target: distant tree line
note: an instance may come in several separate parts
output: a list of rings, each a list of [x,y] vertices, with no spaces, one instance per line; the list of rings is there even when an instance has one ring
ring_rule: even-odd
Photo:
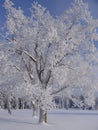
[[[85,97],[84,99],[83,95],[78,96],[72,95],[72,97],[76,99],[81,102],[82,102],[82,106],[81,107],[77,106],[73,100],[67,97],[63,96],[64,97],[60,96],[55,96],[53,100],[54,100],[56,107],[56,108],[61,109],[71,109],[69,108],[74,109],[79,109],[86,110],[84,109],[91,110],[97,110],[98,108],[98,97],[95,98],[95,104],[92,106],[85,104]],[[33,106],[32,101],[33,100],[29,101],[31,100],[27,97],[22,97],[18,98],[20,97],[17,98],[13,95],[11,95],[9,103],[10,103],[10,109],[32,109]],[[8,101],[6,95],[4,93],[0,91],[0,109],[8,109],[9,105],[8,106]]]

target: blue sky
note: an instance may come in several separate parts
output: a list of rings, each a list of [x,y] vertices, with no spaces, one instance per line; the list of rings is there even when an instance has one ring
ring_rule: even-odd
[[[38,1],[41,5],[45,7],[49,10],[51,14],[55,16],[58,15],[62,14],[66,8],[68,8],[73,0],[36,0],[34,1]],[[14,2],[15,6],[19,7],[20,6],[24,11],[26,15],[29,15],[29,9],[34,0],[11,0]],[[98,0],[83,0],[84,2],[88,2],[90,11],[94,18],[98,18]],[[4,10],[3,5],[5,0],[0,0],[0,28],[1,28],[5,20],[5,8]]]
[[[34,1],[38,1],[40,4],[48,9],[52,15],[57,16],[55,15],[59,15],[64,12],[65,9],[68,8],[73,0],[36,0]],[[22,7],[22,8],[27,15],[29,14],[29,9],[27,8],[30,8],[31,4],[31,2],[32,4],[34,0],[12,0],[17,7],[20,7],[18,6]],[[94,18],[98,18],[98,0],[83,0],[83,1],[88,3],[89,4],[89,8],[91,12],[91,14],[92,14]],[[5,11],[3,7],[2,7],[4,3],[5,0],[0,0],[0,24],[1,24],[3,20],[4,23],[5,17],[4,19],[5,15]]]
[[[66,8],[68,8],[73,0],[35,0],[36,1],[37,1],[43,6],[47,8],[53,16],[57,16],[63,13]],[[16,7],[20,7],[19,6],[23,9],[25,14],[28,15],[29,15],[29,9],[31,5],[32,2],[33,4],[34,0],[17,0],[12,0]],[[93,17],[96,18],[98,18],[98,0],[83,0],[83,1],[88,3],[89,4],[89,8]],[[0,0],[0,29],[1,31],[1,27],[4,25],[5,19],[5,10],[3,6],[5,0]]]

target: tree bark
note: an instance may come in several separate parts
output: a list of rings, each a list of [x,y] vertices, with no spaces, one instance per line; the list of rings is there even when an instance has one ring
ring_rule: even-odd
[[[34,103],[33,108],[33,116],[36,117],[38,116],[38,109],[36,105]]]
[[[39,119],[39,123],[47,123],[47,112],[43,110],[40,108]]]
[[[19,109],[19,102],[17,97],[16,100],[16,107],[14,108]]]
[[[7,98],[7,109],[9,114],[11,115],[12,114],[11,109],[11,104],[9,100],[9,98]]]
[[[35,104],[32,100],[31,102],[33,110],[33,116],[36,117],[38,116],[38,103]]]

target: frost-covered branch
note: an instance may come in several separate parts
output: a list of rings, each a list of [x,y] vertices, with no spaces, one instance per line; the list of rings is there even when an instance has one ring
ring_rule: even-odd
[[[55,95],[61,92],[67,88],[69,87],[67,86],[63,86],[65,87],[62,87],[59,89],[51,93],[51,95]]]

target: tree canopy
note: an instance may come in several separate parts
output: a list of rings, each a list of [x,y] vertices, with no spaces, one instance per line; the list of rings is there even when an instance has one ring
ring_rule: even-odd
[[[55,18],[50,14],[48,10],[36,2],[33,3],[30,12],[30,16],[25,16],[23,10],[20,8],[15,8],[14,4],[10,0],[6,0],[4,6],[6,10],[6,31],[5,35],[1,34],[0,36],[4,39],[3,49],[0,50],[1,55],[0,56],[0,68],[1,74],[6,72],[10,76],[5,75],[4,79],[0,81],[2,87],[2,81],[7,83],[8,86],[13,84],[14,88],[13,89],[14,93],[16,92],[16,88],[20,90],[17,93],[21,90],[25,90],[23,94],[28,95],[33,101],[38,102],[40,110],[46,111],[55,105],[53,105],[53,99],[57,93],[58,94],[63,91],[64,94],[67,89],[72,90],[76,88],[79,88],[87,92],[90,90],[95,90],[96,92],[97,87],[96,83],[97,81],[95,69],[97,72],[98,58],[98,53],[94,43],[98,40],[98,35],[97,31],[98,25],[98,20],[93,19],[91,15],[89,10],[88,5],[81,0],[76,0],[72,3],[71,7],[67,10],[60,16]],[[85,103],[90,104],[90,101]],[[11,80],[4,80],[9,78]],[[5,64],[3,67],[3,63]],[[15,76],[11,75],[15,74]]]

